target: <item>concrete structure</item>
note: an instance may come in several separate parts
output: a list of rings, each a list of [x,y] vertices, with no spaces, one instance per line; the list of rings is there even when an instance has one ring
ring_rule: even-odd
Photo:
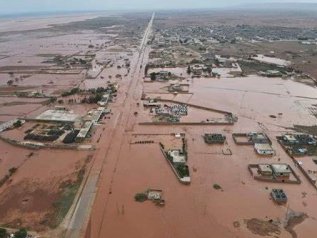
[[[162,104],[152,99],[150,99],[148,100],[143,102],[143,106],[146,107],[158,107]]]
[[[156,115],[161,115],[166,116],[171,115],[171,112],[165,107],[158,107],[154,109],[156,110],[155,111]]]
[[[198,76],[202,75],[204,70],[205,70],[205,66],[202,64],[195,64],[191,66],[190,65],[191,71],[193,74],[193,75]]]
[[[182,152],[181,150],[169,150],[167,153],[172,159],[173,164],[185,164],[186,162],[186,157]]]
[[[190,184],[191,182],[191,178],[188,176],[180,178],[181,182],[185,184]]]
[[[290,176],[292,172],[289,166],[290,165],[284,164],[271,164],[271,167],[273,172],[276,177],[290,177]]]
[[[291,144],[297,144],[298,142],[294,135],[292,134],[287,134],[283,136],[283,140],[288,143]]]
[[[289,165],[285,164],[249,164],[248,166],[248,170],[249,170],[254,179],[261,181],[278,183],[299,184],[302,182],[295,172]]]
[[[156,80],[167,80],[171,75],[171,73],[167,71],[161,71],[157,73],[156,74]]]
[[[243,145],[248,145],[263,144],[267,144],[271,145],[272,144],[270,140],[266,134],[262,133],[255,132],[252,132],[248,133],[233,133],[232,136],[236,144]],[[242,138],[242,142],[241,140]]]
[[[64,108],[64,109],[57,108],[59,109],[52,110],[48,110],[44,112],[35,118],[35,120],[39,121],[48,122],[69,122],[73,123],[77,120],[79,119],[79,115],[76,114]]]
[[[266,134],[262,133],[253,132],[249,133],[233,133],[232,135],[235,143],[239,145],[253,145],[254,147],[255,152],[260,155],[267,155],[271,156],[275,154],[275,152],[272,147],[272,143],[271,141]]]
[[[266,71],[261,71],[258,73],[260,76],[269,77],[282,77],[283,75],[280,71],[276,70],[268,70]]]
[[[276,203],[281,204],[286,203],[287,201],[287,197],[285,193],[282,189],[272,189],[271,194],[271,196]]]
[[[108,93],[104,93],[101,100],[96,103],[100,106],[104,106],[103,107],[107,105],[109,101],[110,97],[110,94]]]
[[[254,146],[255,151],[260,155],[269,155],[271,156],[275,154],[275,152],[271,146],[270,144],[262,144],[256,143]]]
[[[94,123],[98,123],[98,122],[101,118],[102,116],[105,112],[105,108],[103,107],[99,107],[99,108],[91,110],[92,111],[89,111],[85,117],[85,120],[89,121],[88,120],[93,122]]]
[[[168,88],[168,91],[171,92],[181,92],[182,90],[182,86],[179,84],[170,84]]]
[[[264,176],[271,176],[273,175],[273,171],[270,165],[268,164],[259,164],[258,167],[258,173],[259,173]]]
[[[225,140],[226,140],[226,136],[225,136],[221,134],[206,134],[205,133],[204,138],[205,143],[210,144],[224,144]]]
[[[163,198],[163,192],[162,190],[152,189],[148,189],[146,193],[147,197],[147,199],[153,201],[156,205],[163,206],[165,205],[165,200]]]
[[[256,144],[271,144],[271,143],[268,137],[263,133],[258,133],[252,132],[248,134],[248,135],[253,143]]]
[[[78,134],[75,139],[75,142],[82,142],[87,136],[93,125],[93,122],[89,121],[88,120],[80,130]]]

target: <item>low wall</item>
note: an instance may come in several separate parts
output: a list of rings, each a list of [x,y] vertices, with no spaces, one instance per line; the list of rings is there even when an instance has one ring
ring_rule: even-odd
[[[233,141],[234,139],[235,144],[240,145],[252,145],[255,143],[251,142],[240,142],[236,139],[239,137],[246,137],[247,139],[247,134],[245,133],[233,133],[232,135]]]
[[[297,181],[291,180],[284,180],[282,181],[277,179],[272,176],[272,178],[266,178],[262,176],[258,176],[253,174],[252,168],[256,168],[259,166],[256,164],[251,164],[247,166],[250,172],[254,179],[261,181],[267,182],[278,183],[296,184],[301,184],[301,180],[292,168],[290,165],[289,168],[291,169],[292,173],[296,180]]]
[[[40,146],[31,145],[27,144],[21,144],[21,142],[11,139],[1,136],[0,135],[0,139],[5,142],[14,146],[16,146],[25,148],[35,150],[39,150],[40,148]]]
[[[161,126],[165,126],[186,125],[198,126],[207,125],[234,125],[234,123],[232,122],[178,122],[174,123],[168,122],[140,122],[139,125],[150,125]]]
[[[187,185],[190,183],[183,182],[181,179],[181,178],[177,172],[173,165],[167,157],[167,156],[164,150],[163,149],[161,143],[159,146],[162,153],[164,157],[172,169],[174,173],[178,179],[180,183]]]
[[[316,184],[309,175],[307,171],[300,165],[293,155],[290,154],[288,150],[286,150],[286,149],[279,139],[278,138],[278,142],[282,147],[283,149],[293,161],[294,163],[304,175],[308,180],[314,187],[317,191],[317,186]]]
[[[91,148],[86,147],[88,148],[83,147],[83,145],[61,145],[63,144],[56,145],[50,144],[46,144],[40,145],[23,143],[19,141],[8,138],[1,136],[0,135],[0,139],[5,142],[11,144],[11,145],[25,148],[34,150],[45,149],[52,149],[71,150],[93,150],[95,149],[93,145]]]
[[[196,108],[209,111],[216,112],[222,114],[229,114],[233,115],[231,114],[233,113],[225,111],[211,108],[206,107],[192,104],[178,101],[166,99],[157,99],[157,101],[173,103],[182,104],[195,108]]]

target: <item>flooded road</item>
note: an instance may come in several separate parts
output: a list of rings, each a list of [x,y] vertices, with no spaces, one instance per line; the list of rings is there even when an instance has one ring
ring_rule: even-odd
[[[103,216],[106,211],[107,201],[106,203],[105,198],[111,189],[111,185],[113,181],[119,159],[119,156],[124,140],[125,133],[129,126],[129,119],[132,113],[132,109],[136,106],[137,101],[142,95],[135,95],[137,88],[142,80],[140,80],[143,72],[145,54],[149,52],[146,48],[148,39],[151,33],[153,21],[154,21],[155,13],[153,13],[152,17],[146,29],[138,51],[137,56],[132,63],[132,72],[127,92],[126,92],[124,101],[120,109],[119,116],[116,118],[114,127],[101,135],[99,151],[96,152],[94,160],[95,161],[87,181],[74,212],[70,219],[69,225],[67,226],[68,232],[66,236],[72,238],[80,237],[85,230],[87,223],[87,219],[90,213],[92,204],[94,201],[90,220],[93,220],[94,225],[91,231],[90,237],[105,237],[102,233]],[[96,191],[96,186],[98,187]]]

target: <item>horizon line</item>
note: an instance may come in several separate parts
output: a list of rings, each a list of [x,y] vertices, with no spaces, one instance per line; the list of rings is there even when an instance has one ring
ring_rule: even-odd
[[[34,11],[29,11],[7,12],[0,12],[0,17],[16,17],[20,16],[51,15],[70,14],[83,13],[121,12],[146,12],[167,11],[186,11],[190,10],[197,11],[220,10],[250,10],[255,11],[257,6],[266,6],[266,8],[258,9],[259,10],[275,10],[274,9],[281,11],[293,10],[300,11],[304,10],[307,11],[316,11],[317,9],[308,9],[304,8],[300,9],[292,7],[290,4],[303,5],[315,5],[317,8],[317,3],[307,2],[288,2],[282,3],[278,2],[273,5],[265,3],[257,3],[250,5],[241,4],[228,6],[217,6],[203,7],[205,8],[199,7],[177,7],[165,8],[167,7],[159,8],[129,8],[121,9],[117,8],[109,9],[84,9],[63,10],[61,9],[52,10]],[[277,5],[286,5],[287,7],[283,9],[277,7]]]

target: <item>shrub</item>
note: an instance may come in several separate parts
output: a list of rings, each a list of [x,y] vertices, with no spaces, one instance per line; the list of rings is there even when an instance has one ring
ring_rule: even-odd
[[[147,200],[147,195],[144,193],[137,193],[134,197],[135,201],[139,202],[143,202]]]
[[[52,97],[49,99],[49,103],[55,103],[57,99],[56,97]]]
[[[21,228],[21,229],[14,233],[14,237],[17,238],[26,238],[27,236],[27,230],[25,228]]]
[[[156,80],[156,73],[152,72],[150,75],[151,80],[154,81]]]
[[[22,126],[22,122],[19,120],[18,120],[12,125],[16,128],[17,128]]]
[[[17,168],[13,167],[9,169],[9,173],[10,175],[14,174],[17,170]]]
[[[74,88],[69,91],[63,92],[61,96],[63,97],[70,96],[76,94],[80,91],[78,87]]]
[[[2,228],[0,228],[0,238],[6,238],[8,234],[7,235],[7,230]]]
[[[191,69],[189,65],[188,64],[187,70],[187,74],[191,74]]]
[[[177,171],[178,175],[182,178],[189,176],[189,173],[188,166],[181,164],[180,165],[174,166]]]
[[[219,190],[223,188],[219,185],[217,184],[214,184],[213,187],[214,189]]]
[[[8,86],[14,85],[13,84],[14,81],[12,80],[8,80],[7,83]]]

